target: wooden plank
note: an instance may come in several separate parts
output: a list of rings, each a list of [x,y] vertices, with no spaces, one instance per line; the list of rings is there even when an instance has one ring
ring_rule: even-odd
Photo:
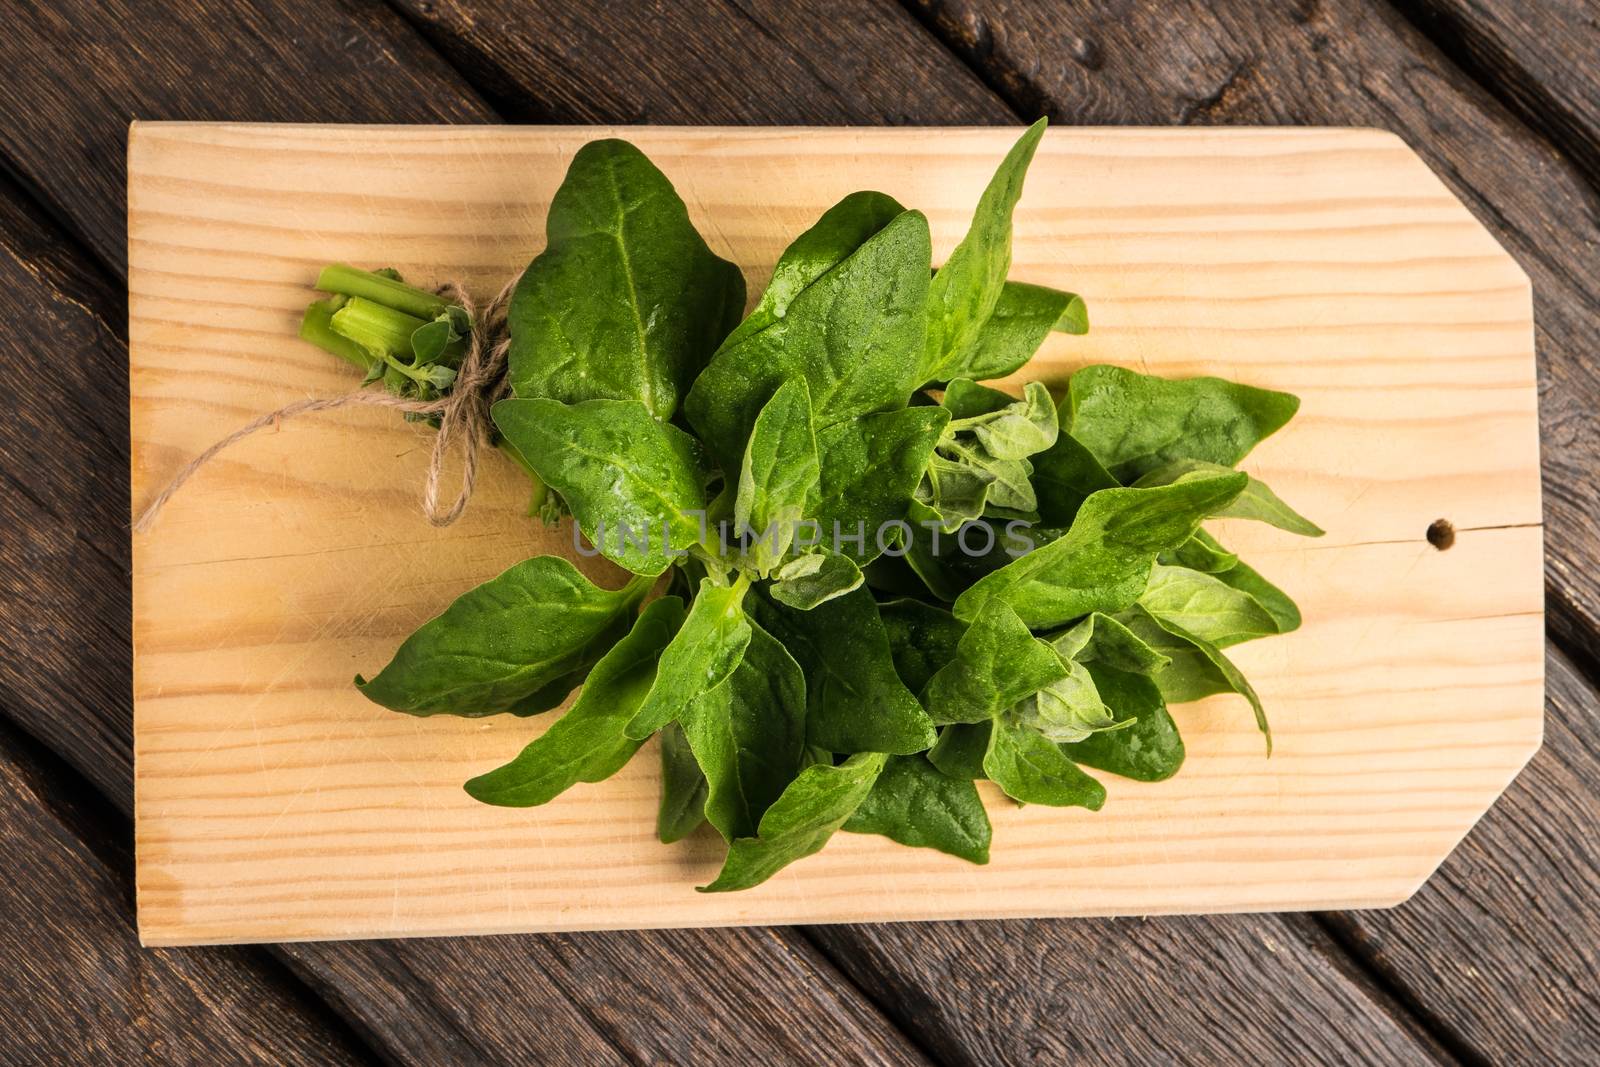
[[[0,336],[0,366],[35,385],[15,396],[8,420],[0,420],[0,450],[7,476],[0,483],[0,513],[11,536],[0,540],[4,571],[0,623],[10,638],[0,665],[0,710],[68,758],[126,815],[132,808],[129,681],[125,429],[101,424],[126,418],[125,381],[110,369],[127,364],[115,290],[58,232],[28,215],[0,179],[0,315],[49,324],[51,373],[40,373],[33,336],[16,330]],[[844,1046],[877,1063],[917,1062],[904,1040],[793,931],[742,931],[735,934],[612,935],[575,953],[569,940],[529,937],[453,946],[443,943],[308,945],[275,951],[395,1063],[528,1063],[535,1039],[595,1063],[628,1057],[691,1062],[709,1037],[680,1025],[685,1018],[716,1018],[734,1006],[742,1013],[718,1027],[723,1052],[804,1061]],[[236,1019],[225,1027],[192,1015],[171,1042],[176,1050],[204,1040],[212,1050],[245,1057],[261,1018],[246,1002],[280,995],[233,998],[257,979],[262,961],[236,951],[149,952],[136,947],[132,919],[132,856],[109,864],[120,881],[70,876],[88,901],[97,890],[122,928],[102,949],[106,983],[133,967],[172,1004],[183,1003],[161,987],[172,961],[200,961],[178,974],[197,988],[213,988]],[[82,1007],[69,997],[0,1014],[19,1034],[54,1025],[50,1013]],[[15,926],[10,943],[0,937],[0,979],[26,966],[41,946]],[[89,1032],[94,1040],[157,1040],[173,1018],[155,1011],[141,1026],[120,1036],[104,1028]],[[98,815],[99,832],[114,842],[129,832],[129,823]],[[0,809],[0,834],[27,835],[29,822]],[[335,1038],[308,1023],[291,1032],[332,1046]],[[13,871],[13,885],[27,891],[34,867]],[[461,995],[495,986],[492,1004]],[[77,782],[55,788],[72,796],[90,788]],[[13,849],[8,838],[6,857],[40,851],[42,846]],[[113,1000],[99,1018],[114,1020],[120,1003]],[[61,964],[88,967],[94,962],[70,955]],[[15,790],[19,805],[36,801]],[[629,995],[647,989],[649,1003]]]
[[[1591,563],[1600,556],[1600,483],[1591,474],[1600,463],[1600,424],[1591,414],[1600,404],[1600,361],[1592,360],[1592,309],[1600,304],[1600,258],[1591,253],[1600,236],[1588,178],[1457,71],[1401,17],[1382,3],[1284,4],[1263,0],[1217,5],[1191,0],[1159,5],[1083,3],[1063,12],[1058,5],[1020,0],[993,5],[961,0],[916,0],[924,17],[1020,106],[1045,110],[1064,123],[1130,123],[1367,125],[1393,131],[1411,145],[1516,258],[1532,279],[1539,339],[1543,457],[1553,624],[1578,641],[1600,634],[1600,580]]]
[[[1546,670],[1549,705],[1547,743],[1501,800],[1434,877],[1405,907],[1385,912],[1348,913],[1331,918],[1346,944],[1371,959],[1385,976],[1439,1016],[1460,1044],[1479,1050],[1486,1062],[1579,1063],[1589,1060],[1600,1041],[1600,936],[1593,903],[1600,898],[1600,848],[1591,829],[1600,823],[1600,746],[1596,742],[1600,695],[1565,657],[1552,649]]]
[[[677,931],[286,945],[281,948],[297,971],[351,1017],[373,1031],[387,1053],[408,1062],[517,1064],[549,1061],[592,1063],[825,1063],[842,1054],[855,1064],[922,1064],[923,1057],[815,949],[788,930],[756,929],[721,931]]]
[[[307,1002],[303,989],[254,951],[229,948],[173,951],[142,949],[135,935],[131,895],[132,857],[115,841],[85,840],[72,823],[102,821],[82,797],[60,789],[61,776],[45,766],[9,724],[0,724],[0,856],[6,871],[0,885],[0,985],[7,991],[0,1012],[5,1060],[9,1063],[172,1063],[237,1062],[351,1064],[371,1062],[364,1050],[342,1026],[330,1025],[319,1003]]]
[[[573,4],[556,0],[481,0],[444,4],[421,0],[399,0],[398,5],[508,120],[525,123],[773,125],[904,124],[909,123],[990,124],[1016,121],[1006,107],[891,0],[819,0],[800,7],[784,0],[710,0],[665,4]]]
[[[1383,997],[1348,975],[1342,953],[1309,919],[1271,916],[896,924],[812,928],[811,933],[876,1001],[899,1006],[904,1026],[916,1021],[923,1046],[940,1062],[967,1065],[1038,1063],[1245,1063],[1293,1064],[1454,1062],[1424,1035],[1414,1031]]]
[[[1243,705],[1218,699],[1180,710],[1192,763],[1176,781],[1152,787],[1114,781],[1099,815],[996,805],[997,847],[987,869],[851,836],[758,890],[730,897],[693,893],[717,862],[710,840],[670,850],[653,842],[654,768],[650,760],[533,813],[481,808],[458,785],[519,746],[538,725],[512,720],[407,719],[368,705],[347,683],[453,595],[532,552],[569,550],[564,533],[528,531],[518,474],[497,465],[462,525],[433,532],[414,513],[424,440],[376,411],[313,419],[239,449],[191,484],[135,549],[135,672],[142,928],[152,942],[792,921],[1250,909],[1392,903],[1414,890],[1538,744],[1542,665],[1537,451],[1526,279],[1399,141],[1359,131],[1184,133],[1058,131],[1041,147],[1018,228],[1016,276],[1087,292],[1098,324],[1088,340],[1054,339],[1033,372],[1057,384],[1079,361],[1127,362],[1177,375],[1215,371],[1303,396],[1300,422],[1261,449],[1252,467],[1331,530],[1311,549],[1263,529],[1229,529],[1225,536],[1301,597],[1310,624],[1299,634],[1239,651],[1277,719],[1279,748],[1269,762]],[[296,396],[348,387],[340,366],[292,337],[317,263],[389,260],[420,277],[461,276],[482,291],[495,288],[537,248],[546,202],[575,146],[605,129],[433,130],[144,126],[134,136],[131,205],[135,501],[238,421]],[[930,211],[940,257],[956,239],[1009,131],[729,131],[629,130],[677,183],[703,229],[759,283],[785,241],[846,189],[876,186]],[[1437,553],[1421,536],[1440,514],[1457,523],[1457,546]],[[1407,463],[1370,466],[1374,439]],[[361,564],[383,543],[387,582]]]
[[[185,120],[250,118],[258,121],[483,122],[494,116],[454,71],[392,12],[377,4],[294,5],[267,0],[195,0],[158,6],[126,0],[71,3],[32,3],[8,16],[0,42],[0,64],[7,72],[7,105],[0,114],[0,157],[106,262],[121,273],[125,268],[124,162],[128,122],[137,119]]]
[[[1592,0],[1542,0],[1537,4],[1456,0],[1402,0],[1396,5],[1454,61],[1464,66],[1487,90],[1508,104],[1526,123],[1550,139],[1593,177],[1600,169],[1600,72],[1594,60],[1600,53],[1600,14]]]

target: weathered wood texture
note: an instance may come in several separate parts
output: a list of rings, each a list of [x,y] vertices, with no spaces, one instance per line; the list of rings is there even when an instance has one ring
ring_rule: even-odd
[[[1451,1062],[1447,1053],[1386,1011],[1384,999],[1343,969],[1344,956],[1310,920],[1299,917],[1248,923],[1229,918],[1193,918],[937,923],[813,928],[812,934],[878,1002],[896,1006],[902,1026],[915,1026],[925,1047],[941,1062],[953,1064],[1200,1063],[1322,1064]],[[1221,1021],[1218,1010],[1252,1021],[1246,1026]]]
[[[888,0],[821,0],[807,3],[712,0],[692,4],[650,3],[575,4],[561,0],[477,0],[443,3],[428,0],[398,0],[397,4],[508,120],[527,123],[684,124],[712,125],[985,124],[1013,122],[1016,118],[973,74],[926,34],[902,8]]]
[[[10,725],[0,724],[0,916],[0,986],[6,991],[0,1018],[0,1058],[9,1064],[96,1063],[118,1064],[285,1063],[351,1064],[369,1062],[364,1050],[341,1026],[329,1024],[325,1007],[256,951],[224,948],[195,951],[149,951],[138,946],[133,927],[131,860],[122,841],[104,835],[125,825],[73,793],[50,756],[42,760]]]
[[[1039,0],[918,0],[923,17],[1023,110],[1048,112],[1062,122],[1083,124],[1368,125],[1394,131],[1416,150],[1520,262],[1533,281],[1539,339],[1545,492],[1552,622],[1580,642],[1600,635],[1600,581],[1592,562],[1600,557],[1600,481],[1593,477],[1600,451],[1600,361],[1592,356],[1600,287],[1600,206],[1591,179],[1459,71],[1394,10],[1368,0],[1321,4],[1247,0],[1220,5],[1188,0],[1162,4],[1084,3],[1068,7]],[[1600,37],[1590,34],[1591,56]]]
[[[1499,2],[1495,0],[1397,0],[1396,5],[1436,44],[1537,131],[1545,135],[1589,173],[1591,181],[1600,181],[1600,43],[1600,7],[1591,0],[1540,0],[1536,3]]]
[[[248,441],[199,474],[134,543],[134,680],[141,930],[150,943],[816,921],[1238,910],[1390,904],[1412,893],[1536,749],[1542,726],[1542,590],[1532,329],[1526,278],[1413,154],[1391,136],[1363,131],[1061,131],[1041,143],[1017,223],[1014,276],[1094,294],[1094,334],[1050,341],[1024,374],[1058,385],[1083,362],[1110,361],[1180,377],[1216,372],[1301,396],[1297,422],[1252,455],[1249,467],[1329,529],[1320,542],[1294,540],[1259,524],[1231,524],[1222,536],[1296,594],[1309,622],[1296,634],[1237,652],[1279,726],[1272,760],[1238,697],[1178,709],[1190,756],[1182,775],[1153,787],[1108,778],[1109,802],[1099,814],[991,804],[998,842],[988,868],[848,834],[759,889],[735,895],[694,893],[721,858],[709,834],[672,849],[653,840],[657,769],[648,754],[614,778],[530,812],[477,805],[459,783],[513,753],[548,721],[400,717],[368,703],[350,685],[455,595],[535,552],[573,553],[569,532],[528,528],[524,476],[507,461],[486,468],[468,516],[446,532],[425,526],[414,503],[426,456],[419,433],[382,411],[342,412]],[[606,129],[418,129],[143,125],[130,148],[131,400],[135,507],[207,444],[256,411],[352,384],[348,368],[293,336],[310,280],[327,260],[391,261],[412,277],[459,277],[489,292],[526,261],[567,158]],[[630,135],[673,180],[716,249],[746,269],[755,292],[787,241],[849,189],[877,187],[930,214],[937,261],[955,244],[990,173],[1014,138],[1010,130],[688,130],[654,127]],[[1374,437],[1408,460],[1403,469],[1359,466]],[[1423,535],[1440,514],[1457,524],[1455,548],[1436,552]],[[797,172],[808,186],[776,193]]]
[[[454,71],[395,14],[368,0],[339,0],[317,5],[255,0],[151,5],[137,0],[67,3],[24,0],[7,11],[5,33],[0,35],[0,65],[8,72],[7,104],[0,122],[0,156],[85,244],[120,273],[125,267],[124,163],[127,125],[132,119],[364,122],[484,122],[494,116]]]

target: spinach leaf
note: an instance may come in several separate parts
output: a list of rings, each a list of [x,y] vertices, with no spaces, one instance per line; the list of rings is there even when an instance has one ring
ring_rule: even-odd
[[[1304,536],[1321,537],[1324,531],[1293,510],[1259,479],[1251,477],[1244,490],[1230,505],[1216,513],[1216,517],[1231,517],[1261,521],[1286,531]],[[1135,484],[1140,487],[1171,484],[1181,481],[1215,476],[1230,469],[1218,464],[1184,458],[1166,464],[1142,476]]]
[[[986,453],[1000,460],[1020,460],[1052,447],[1058,436],[1056,409],[1047,389],[1042,383],[1031,382],[1026,385],[1023,399],[1015,400],[1006,395],[1007,404],[994,410],[965,417],[955,415],[947,432],[970,431]]]
[[[848,556],[839,555],[826,550],[820,550],[792,559],[776,572],[777,581],[769,588],[772,598],[785,606],[800,610],[809,610],[860,587],[863,581],[862,572]]]
[[[1062,747],[1009,716],[995,719],[983,763],[985,772],[1007,795],[1020,802],[1059,806],[1079,806],[1098,811],[1105,801],[1105,787],[1084,772],[1063,752]]]
[[[1031,457],[1032,480],[1040,522],[1048,526],[1069,527],[1085,501],[1098,490],[1120,487],[1120,483],[1110,475],[1089,450],[1063,429],[1058,433],[1055,443],[1048,449]]]
[[[493,415],[499,430],[546,484],[561,494],[586,537],[603,555],[638,575],[658,575],[680,554],[699,541],[705,504],[703,454],[694,439],[680,429],[659,421],[638,401],[592,400],[572,405],[541,399],[512,399],[494,404]]]
[[[799,667],[780,643],[758,627],[752,626],[749,645],[734,671],[725,681],[691,700],[681,716],[684,732],[708,785],[704,808],[705,818],[729,841],[756,834],[765,812],[800,771],[805,754],[805,682]]]
[[[818,431],[861,415],[903,407],[914,386],[912,382],[927,290],[930,249],[927,221],[919,212],[905,211],[793,299],[783,317],[731,346],[722,348],[695,382],[685,406],[691,424],[729,471],[737,467],[757,411],[783,381],[799,376],[807,379]]]
[[[484,803],[522,808],[544,804],[579,782],[598,782],[613,775],[632,757],[642,742],[627,737],[622,729],[644,698],[655,677],[657,658],[683,622],[684,608],[680,599],[666,596],[646,606],[631,630],[594,665],[573,707],[509,763],[465,783],[467,794]]]
[[[1152,569],[1148,586],[1138,603],[1156,619],[1173,622],[1188,634],[1197,636],[1221,648],[1278,632],[1277,620],[1253,596],[1232,587],[1215,576],[1182,568],[1157,565]]]
[[[1022,619],[1004,600],[992,599],[984,603],[957,644],[956,655],[929,680],[922,699],[936,724],[975,723],[990,719],[1069,674],[1069,668],[1049,644],[1033,637]]]
[[[981,196],[969,231],[935,275],[927,294],[927,324],[925,348],[918,382],[945,381],[961,375],[979,348],[984,331],[1000,298],[1011,263],[1012,213],[1021,195],[1025,174],[1044,132],[1047,120],[1041,119],[1027,130],[1008,153]]]
[[[933,848],[980,865],[988,862],[992,831],[984,806],[972,781],[944,775],[922,755],[891,756],[865,799],[841,827],[847,832],[882,835],[907,846]]]
[[[1062,745],[1063,753],[1077,763],[1138,781],[1154,782],[1171,777],[1181,766],[1186,754],[1182,739],[1157,686],[1151,679],[1141,674],[1118,670],[1104,663],[1095,662],[1087,665],[1102,699],[1116,717],[1131,724],[1127,729],[1096,733],[1079,742]]]
[[[1096,493],[1085,502],[1067,533],[980,580],[958,597],[953,610],[958,617],[972,620],[989,600],[1004,600],[1033,628],[1056,627],[1092,611],[1115,613],[1132,604],[1144,590],[1156,553],[1187,541],[1203,518],[1229,503],[1242,489],[1247,476],[1236,473],[1215,478],[1147,489],[1107,489]]]
[[[1004,377],[1022,368],[1033,356],[1051,331],[1082,335],[1089,331],[1085,302],[1078,295],[1036,285],[1006,281],[992,312],[979,333],[975,344],[959,363],[950,367],[947,373],[980,380]]]
[[[1201,460],[1232,468],[1258,443],[1287,423],[1299,407],[1299,399],[1289,394],[1256,388],[1209,377],[1172,381],[1110,366],[1093,365],[1075,372],[1069,386],[1068,411],[1062,422],[1072,436],[1085,445],[1113,475],[1128,482],[1171,461],[1181,459]]]
[[[1239,563],[1238,557],[1227,550],[1213,537],[1201,528],[1187,541],[1173,549],[1162,553],[1158,557],[1158,562],[1166,565],[1180,566],[1210,574],[1218,574],[1229,570]]]
[[[1085,663],[1099,662],[1120,670],[1144,674],[1154,673],[1167,665],[1171,660],[1146,642],[1121,622],[1111,616],[1095,612],[1060,634],[1047,639],[1063,659]]]
[[[1169,658],[1170,664],[1152,676],[1164,699],[1170,703],[1182,703],[1221,693],[1233,692],[1245,697],[1253,710],[1258,727],[1264,735],[1269,756],[1272,746],[1270,727],[1258,696],[1246,678],[1218,647],[1169,620],[1152,615],[1141,606],[1118,617],[1131,629]]]
[[[977,723],[961,723],[948,725],[941,729],[938,741],[928,754],[930,760],[943,774],[966,780],[985,779],[984,759],[988,751],[993,727],[993,719]]]
[[[588,143],[576,154],[548,212],[546,249],[534,259],[518,284],[510,306],[509,380],[517,398],[546,398],[566,403],[600,399],[639,401],[657,418],[671,418],[690,382],[743,312],[745,285],[737,267],[713,254],[695,229],[682,202],[664,175],[636,148],[618,139]]]
[[[732,586],[719,586],[709,578],[703,578],[683,624],[662,653],[653,685],[625,728],[627,736],[640,741],[680,716],[692,702],[718,687],[734,674],[752,639],[752,628],[741,605],[749,583],[737,582]]]
[[[662,778],[661,795],[657,818],[657,837],[663,843],[670,844],[689,835],[705,821],[704,809],[708,786],[680,724],[674,721],[660,731],[661,771]]]
[[[560,681],[570,690],[580,679],[580,669],[598,659],[626,629],[649,584],[637,579],[620,590],[605,590],[592,583],[563,558],[544,556],[527,560],[460,596],[440,615],[422,626],[400,646],[390,663],[369,681],[357,674],[355,684],[368,699],[390,709],[416,715],[449,714],[471,717],[525,709],[520,705]],[[545,710],[561,701],[543,699],[536,710]]]
[[[786,554],[808,503],[818,489],[819,465],[809,394],[804,378],[795,378],[781,385],[762,409],[753,426],[740,471],[734,513],[737,528],[754,530],[756,538],[748,564],[763,578]]]
[[[820,491],[814,514],[822,540],[834,551],[849,556],[860,566],[880,556],[879,533],[904,520],[915,489],[949,415],[940,407],[910,407],[897,411],[860,417],[819,431],[818,442],[821,459]]]
[[[918,600],[904,598],[878,604],[878,611],[888,639],[895,670],[905,686],[914,692],[921,692],[936,672],[955,657],[960,640],[968,627],[946,610]]]
[[[1012,713],[1019,723],[1036,731],[1051,741],[1068,742],[1079,741],[1098,732],[1111,731],[1130,724],[1131,720],[1117,721],[1101,700],[1092,677],[1084,665],[1076,661],[1066,661],[1067,674],[1026,698],[1013,709]]]
[[[760,622],[789,650],[804,671],[806,682],[806,730],[808,743],[834,753],[879,752],[905,755],[926,750],[936,738],[927,712],[896,674],[887,634],[869,590],[860,589],[804,611],[757,601]]]
[[[1217,579],[1237,590],[1253,597],[1274,619],[1279,634],[1286,634],[1299,628],[1302,621],[1301,614],[1296,604],[1288,595],[1249,566],[1237,561],[1234,566],[1214,575]]]
[[[722,347],[729,348],[782,319],[797,296],[846,259],[867,240],[904,212],[904,208],[884,193],[863,191],[848,195],[822,215],[816,223],[792,242],[779,258],[767,287],[755,308],[723,341]]]
[[[758,836],[741,836],[733,840],[721,871],[712,883],[699,889],[707,893],[746,889],[762,883],[790,863],[819,851],[869,794],[888,757],[877,753],[862,753],[837,766],[820,764],[807,767],[794,779],[761,818]]]

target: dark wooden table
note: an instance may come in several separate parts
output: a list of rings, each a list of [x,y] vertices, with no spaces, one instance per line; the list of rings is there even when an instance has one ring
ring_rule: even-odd
[[[1595,1062],[1600,1055],[1600,723],[1600,478],[1600,6],[1581,0],[1243,0],[1155,2],[657,0],[588,5],[567,0],[375,0],[158,3],[10,0],[0,32],[0,364],[8,397],[0,442],[0,1062],[960,1062]],[[1548,726],[1544,750],[1415,899],[1392,911],[1150,920],[987,922],[573,935],[144,951],[133,928],[124,154],[130,118],[288,121],[787,124],[1016,124],[1044,113],[1063,124],[1324,124],[1386,127],[1415,147],[1532,275],[1537,306],[1548,555]]]

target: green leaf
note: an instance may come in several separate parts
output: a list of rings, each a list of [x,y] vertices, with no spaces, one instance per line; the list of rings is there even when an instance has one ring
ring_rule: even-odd
[[[948,374],[980,380],[1000,378],[1019,370],[1030,361],[1051,331],[1082,335],[1088,331],[1087,311],[1083,300],[1075,294],[1030,284],[1006,281],[999,298],[973,345],[961,361],[946,368]]]
[[[752,641],[752,628],[741,605],[748,583],[720,587],[707,577],[702,579],[685,621],[662,654],[653,685],[624,730],[628,736],[639,741],[678,718],[691,703],[732,677]]]
[[[945,440],[939,447],[946,456],[979,472],[990,481],[987,492],[987,506],[995,508],[1004,508],[1022,512],[1032,512],[1038,503],[1031,483],[1032,468],[1028,459],[1003,459],[993,456],[984,448],[958,441]]]
[[[1120,487],[1120,483],[1105,470],[1091,452],[1063,429],[1050,448],[1029,458],[1033,469],[1031,481],[1034,488],[1040,521],[1048,526],[1070,527],[1083,503],[1098,490]]]
[[[910,407],[898,411],[863,416],[818,432],[818,442],[821,459],[820,492],[814,513],[822,542],[836,553],[847,555],[862,567],[880,554],[877,535],[895,521],[904,521],[914,492],[950,414],[940,407]]]
[[[809,610],[861,587],[863,580],[862,572],[849,557],[820,550],[792,559],[776,572],[777,581],[769,588],[773,599],[788,607],[800,610]]]
[[[642,742],[628,738],[622,730],[643,700],[654,679],[658,657],[684,620],[684,606],[677,597],[663,597],[646,606],[628,635],[611,648],[592,668],[575,704],[542,735],[526,746],[512,762],[465,783],[466,792],[483,803],[522,808],[544,804],[579,782],[598,782],[611,776],[631,758]]]
[[[1156,684],[1145,675],[1118,670],[1104,663],[1096,662],[1087,665],[1100,697],[1116,718],[1132,723],[1128,728],[1091,734],[1086,740],[1061,746],[1064,754],[1076,763],[1139,781],[1154,782],[1171,777],[1182,765],[1185,755],[1182,739]]]
[[[956,723],[941,728],[938,742],[928,754],[930,761],[945,775],[967,780],[985,779],[984,759],[988,751],[993,725],[992,719],[977,723]]]
[[[746,889],[762,883],[789,864],[819,851],[868,796],[888,757],[878,753],[862,753],[837,766],[821,764],[808,767],[794,779],[761,818],[758,836],[743,836],[732,841],[724,865],[716,880],[700,889],[706,893]]]
[[[1099,662],[1120,670],[1149,675],[1165,667],[1170,661],[1121,622],[1111,616],[1097,612],[1088,616],[1061,634],[1046,638],[1063,659],[1085,663]]]
[[[1264,522],[1283,530],[1304,536],[1321,537],[1325,531],[1293,510],[1264,483],[1252,476],[1244,490],[1231,504],[1217,513],[1216,517],[1242,518]],[[1193,459],[1183,459],[1168,463],[1142,476],[1135,484],[1139,486],[1163,485],[1215,476],[1230,469],[1217,464]]]
[[[543,399],[512,399],[494,404],[493,417],[500,431],[545,484],[561,494],[586,537],[603,555],[636,574],[656,575],[700,539],[705,505],[703,456],[696,441],[682,430],[658,420],[638,401],[593,400],[571,405]]]
[[[422,626],[399,647],[391,662],[369,681],[357,674],[355,683],[364,696],[387,708],[417,715],[447,714],[475,716],[522,710],[521,704],[556,682],[566,682],[568,692],[579,681],[579,670],[600,657],[625,630],[649,586],[636,581],[615,592],[595,586],[565,559],[546,556],[529,559],[458,597],[442,614]]]
[[[960,640],[968,627],[944,609],[913,599],[898,599],[878,604],[878,611],[888,639],[895,670],[906,687],[915,692],[921,692],[936,672],[955,657]]]
[[[983,764],[986,774],[1010,797],[1020,802],[1057,806],[1079,806],[1098,811],[1105,801],[1105,787],[1080,769],[1063,751],[1061,746],[1008,716],[995,720]]]
[[[1269,756],[1272,748],[1271,732],[1260,700],[1247,679],[1219,648],[1169,620],[1158,618],[1139,607],[1118,617],[1132,630],[1171,659],[1170,665],[1152,676],[1167,703],[1182,703],[1221,693],[1233,692],[1245,697],[1253,710],[1258,727],[1264,735]]]
[[[809,500],[818,488],[819,464],[808,391],[804,378],[795,378],[781,385],[762,409],[753,426],[740,471],[734,513],[736,530],[753,529],[756,538],[748,565],[764,577],[787,552]]]
[[[546,249],[535,258],[517,285],[509,310],[510,345],[508,374],[515,396],[573,403],[597,399],[641,402],[654,417],[671,418],[690,383],[743,312],[745,283],[737,267],[713,254],[695,229],[671,183],[638,149],[618,139],[591,142],[577,152],[548,210]]]
[[[990,599],[978,611],[958,643],[955,657],[934,675],[923,694],[923,701],[936,724],[981,722],[1013,707],[1034,693],[1068,676],[1069,668],[1049,644],[1033,637],[1022,619],[1001,599]]]
[[[685,405],[689,421],[728,470],[737,466],[759,406],[782,382],[800,376],[807,380],[818,431],[866,414],[903,407],[911,391],[928,282],[930,249],[927,221],[919,212],[905,212],[860,246],[853,254],[795,297],[780,320],[719,351],[694,384]]]
[[[861,589],[801,612],[778,605],[759,605],[759,621],[787,648],[801,666],[806,677],[807,739],[811,744],[835,753],[880,752],[905,755],[928,749],[936,738],[928,713],[897,675],[887,634],[870,591]]]
[[[1000,299],[1011,264],[1012,213],[1021,195],[1025,176],[1047,123],[1043,118],[1028,129],[1006,155],[981,197],[968,233],[937,272],[927,294],[927,334],[918,383],[949,380],[972,361],[982,341],[984,331]]]
[[[975,521],[982,516],[988,503],[989,488],[997,481],[994,473],[966,462],[947,459],[935,453],[930,459],[923,478],[915,493],[916,500],[928,511],[928,518],[939,523],[943,533],[953,533],[966,523]]]
[[[800,771],[805,754],[805,682],[800,669],[782,645],[759,627],[751,627],[750,643],[733,673],[722,683],[693,699],[682,713],[681,722],[695,758],[709,785],[704,806],[705,817],[728,840],[755,835],[764,814]]]
[[[782,319],[797,296],[811,286],[906,210],[891,197],[878,192],[863,191],[850,194],[823,214],[815,224],[792,242],[778,260],[766,289],[756,306],[723,342],[722,347],[731,347]]]
[[[954,611],[959,618],[974,619],[987,602],[998,599],[1007,603],[1033,628],[1055,627],[1095,610],[1113,614],[1132,604],[1143,593],[1156,554],[1186,541],[1205,517],[1230,502],[1242,489],[1247,476],[1236,473],[1216,478],[1148,489],[1107,489],[1096,493],[1084,503],[1068,532],[978,581],[957,599]]]
[[[1239,591],[1250,595],[1273,617],[1279,634],[1285,634],[1298,629],[1302,621],[1301,614],[1296,604],[1288,595],[1242,561],[1214,576],[1219,580]]]
[[[1063,417],[1063,426],[1115,476],[1127,482],[1174,460],[1193,459],[1233,467],[1257,444],[1287,423],[1299,407],[1299,400],[1290,394],[1260,389],[1210,377],[1173,381],[1102,364],[1079,369],[1071,378],[1068,401],[1069,418]]]
[[[1101,701],[1092,676],[1084,665],[1075,661],[1066,661],[1067,674],[1022,700],[1011,712],[1018,722],[1054,742],[1077,742],[1098,732],[1112,731],[1131,723],[1131,719],[1119,722]]]
[[[992,410],[965,416],[956,413],[957,408],[952,408],[954,418],[946,434],[970,431],[988,455],[1003,460],[1020,460],[1049,449],[1058,437],[1056,409],[1045,386],[1037,381],[1025,385],[1024,397],[1018,400],[1002,393],[1006,403]],[[951,392],[961,384],[968,386],[957,400],[967,400],[973,387],[970,383],[952,383]],[[950,390],[945,399],[950,401]]]
[[[983,803],[972,781],[944,775],[922,755],[890,757],[866,798],[842,826],[847,833],[880,834],[906,846],[934,848],[977,864],[988,863],[992,831]]]
[[[657,819],[657,837],[663,843],[670,844],[689,835],[705,821],[704,809],[708,786],[680,724],[672,721],[658,735],[660,740],[662,787]]]
[[[1171,621],[1188,634],[1197,636],[1221,648],[1278,632],[1277,620],[1252,596],[1232,587],[1215,576],[1183,568],[1157,565],[1152,569],[1149,584],[1137,602],[1157,620]]]
[[[1239,562],[1238,556],[1228,551],[1202,528],[1180,546],[1158,555],[1158,562],[1168,565],[1180,566],[1210,574],[1219,574],[1235,567]]]

